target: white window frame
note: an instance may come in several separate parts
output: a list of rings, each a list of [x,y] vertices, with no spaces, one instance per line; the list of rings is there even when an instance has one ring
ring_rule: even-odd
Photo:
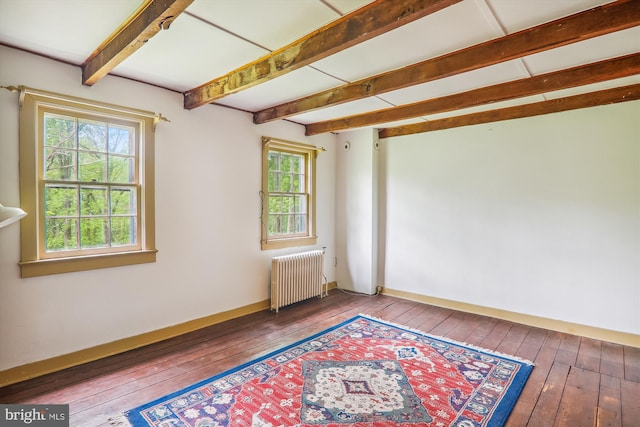
[[[264,250],[313,245],[317,243],[316,226],[316,158],[320,149],[311,145],[263,136],[262,141],[262,185],[261,240],[261,247]],[[302,234],[292,234],[270,235],[268,231],[269,213],[268,203],[270,195],[268,187],[268,180],[269,166],[268,157],[269,151],[278,151],[286,153],[302,155],[305,160],[305,192],[307,196],[307,215],[306,232]]]
[[[154,187],[154,128],[158,117],[149,112],[21,87],[20,104],[20,183],[21,207],[29,214],[21,221],[21,277],[30,277],[153,262],[156,260],[155,236]],[[136,129],[135,160],[136,177],[133,186],[136,190],[137,206],[136,216],[137,228],[136,244],[125,247],[112,247],[85,249],[53,253],[45,251],[45,238],[44,191],[45,185],[43,161],[44,151],[44,135],[43,118],[45,114],[61,114],[82,119],[101,119],[111,123],[125,123]],[[79,185],[79,180],[68,183]]]

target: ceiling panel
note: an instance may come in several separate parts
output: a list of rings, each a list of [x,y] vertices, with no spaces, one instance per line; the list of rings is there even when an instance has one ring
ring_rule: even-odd
[[[344,15],[369,3],[371,0],[315,0],[320,1],[329,5],[333,8],[337,10]]]
[[[425,120],[424,118],[420,117],[417,118],[409,119],[399,121],[387,122],[372,126],[367,126],[370,128],[378,128],[387,127],[402,126],[407,125],[424,122]]]
[[[570,96],[608,89],[640,83],[640,75],[636,75],[618,79],[611,80],[603,82],[571,88],[550,92],[545,94],[545,99],[552,99]]]
[[[32,0],[0,0],[0,41],[35,52],[76,64],[82,64],[86,58],[126,20],[139,8],[144,0],[74,0],[54,1]]]
[[[225,74],[229,71],[266,54],[267,51],[218,29],[188,15],[183,14],[173,22],[168,30],[161,31],[152,38],[141,48],[119,65],[114,72],[117,74],[142,80],[175,90],[184,91],[200,85]]]
[[[180,91],[186,91],[211,81],[287,45],[345,14],[365,5],[370,0],[195,0],[165,31],[161,31],[112,70],[114,74]],[[610,0],[464,0],[456,4],[297,70],[237,93],[218,99],[216,103],[246,111],[254,112],[402,67],[604,4]],[[145,0],[0,0],[0,43],[79,65],[138,8]],[[630,29],[489,67],[426,83],[293,116],[290,120],[304,124],[350,116],[463,92],[487,86],[597,61],[640,51],[640,26]],[[543,100],[541,95],[431,116],[430,119]],[[640,76],[546,94],[549,98],[637,82]],[[424,117],[393,123],[398,124],[421,122]]]
[[[559,18],[583,11],[602,4],[610,3],[613,0],[485,0],[489,6],[508,33],[511,33]]]
[[[633,53],[640,51],[640,27],[635,27],[629,29],[590,39],[533,55],[527,56],[524,60],[530,71],[535,75],[558,70],[568,67],[576,66]]]
[[[270,50],[275,50],[287,45],[316,29],[338,18],[339,14],[318,0],[267,0],[204,1],[200,0],[191,4],[187,11],[230,32],[240,36]]]
[[[345,50],[315,63],[314,66],[328,73],[348,81],[353,81],[430,58],[502,35],[496,31],[495,26],[486,20],[474,1],[463,1],[394,30]]]

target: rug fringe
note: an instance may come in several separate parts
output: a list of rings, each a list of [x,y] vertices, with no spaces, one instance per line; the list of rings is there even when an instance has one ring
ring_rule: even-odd
[[[108,421],[110,425],[120,427],[131,427],[131,426],[123,412],[120,414],[115,416],[109,417]]]
[[[472,344],[455,340],[449,338],[428,333],[415,328],[413,328],[397,323],[392,322],[366,314],[360,312],[359,316],[381,323],[387,324],[387,325],[399,328],[418,334],[422,335],[452,344],[457,345],[465,346],[478,351],[504,358],[520,362],[532,366],[536,365],[531,361],[520,357],[491,350]]]

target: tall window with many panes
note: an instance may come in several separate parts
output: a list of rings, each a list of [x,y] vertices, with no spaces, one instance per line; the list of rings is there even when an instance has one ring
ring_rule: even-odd
[[[74,253],[83,252],[91,253],[105,249],[137,249],[139,245],[138,171],[135,153],[140,131],[138,124],[86,115],[70,115],[66,112],[53,110],[43,113],[43,154],[40,158],[43,175],[42,183],[44,223],[43,240],[45,257],[67,256]]]
[[[23,208],[29,213],[22,222],[22,276],[26,277],[155,261],[154,200],[153,158],[154,148],[154,114],[146,112],[23,88],[20,116],[20,156],[21,196]]]
[[[317,152],[316,148],[308,145],[264,137],[263,142],[262,239],[262,249],[307,245],[315,243],[316,238],[314,229],[315,197],[315,160]]]

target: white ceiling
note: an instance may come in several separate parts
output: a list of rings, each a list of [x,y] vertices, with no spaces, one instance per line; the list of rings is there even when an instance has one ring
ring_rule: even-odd
[[[115,68],[111,73],[182,92],[194,88],[290,43],[365,4],[370,0],[195,0],[172,24],[168,30],[160,32]],[[307,95],[437,56],[609,2],[611,0],[465,0],[438,12],[328,57],[303,68],[254,87],[220,99],[216,103],[253,112]],[[144,1],[140,0],[0,0],[0,44],[19,48],[80,66]],[[289,120],[304,124],[410,103],[548,72],[640,51],[640,26],[481,69],[344,104],[293,116]],[[640,82],[640,75],[562,92],[562,96]],[[501,106],[554,98],[560,95],[552,93],[497,104]],[[497,107],[493,105],[468,109],[474,111]],[[400,123],[414,123],[428,118],[415,118]],[[440,114],[427,119],[448,115]]]

